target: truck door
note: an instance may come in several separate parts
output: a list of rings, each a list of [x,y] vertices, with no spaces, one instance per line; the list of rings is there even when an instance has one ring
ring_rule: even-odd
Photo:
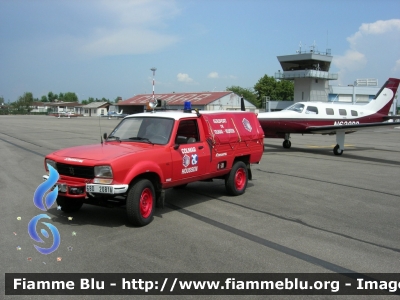
[[[205,175],[207,163],[209,163],[209,153],[206,142],[205,140],[201,140],[198,127],[198,119],[190,119],[188,120],[180,120],[176,136],[175,137],[175,145],[179,145],[179,147],[173,147],[172,151],[171,149],[173,169],[173,176],[172,181],[175,182],[184,181],[187,179],[194,177],[199,177],[200,180]]]

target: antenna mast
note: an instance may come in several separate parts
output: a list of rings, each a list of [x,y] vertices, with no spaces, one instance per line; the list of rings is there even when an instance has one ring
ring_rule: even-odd
[[[153,73],[153,82],[152,80],[153,88],[152,101],[149,101],[148,106],[149,107],[153,109],[153,113],[154,112],[154,108],[157,106],[157,102],[155,98],[154,88],[155,86],[155,81],[154,79],[155,75],[155,71],[158,70],[154,67],[150,69]]]

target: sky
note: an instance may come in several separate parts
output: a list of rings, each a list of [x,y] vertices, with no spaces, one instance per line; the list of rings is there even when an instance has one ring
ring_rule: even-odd
[[[95,0],[0,0],[0,94],[6,103],[15,101],[26,92],[31,92],[36,99],[51,92],[56,94],[70,92],[76,93],[80,101],[89,98],[104,98],[114,101],[118,96],[125,100],[138,94],[152,93],[152,67],[156,67],[154,93],[222,91],[231,86],[251,88],[265,75],[272,76],[281,69],[277,56],[295,54],[301,45],[302,51],[309,51],[311,46],[322,53],[331,48],[332,61],[330,73],[338,73],[339,79],[329,83],[335,85],[348,85],[361,78],[376,78],[380,86],[390,77],[400,78],[400,0],[335,0],[329,1],[311,0]]]

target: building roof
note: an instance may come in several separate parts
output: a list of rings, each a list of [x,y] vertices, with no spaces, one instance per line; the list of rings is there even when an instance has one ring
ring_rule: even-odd
[[[29,105],[32,106],[43,106],[43,107],[48,105],[48,102],[34,101]]]
[[[211,92],[189,93],[177,93],[159,94],[155,94],[155,98],[161,100],[165,100],[168,105],[184,105],[184,101],[190,101],[192,105],[206,105],[225,96],[234,93],[231,91],[226,91],[222,92]],[[117,103],[118,106],[131,105],[145,105],[152,99],[153,95],[151,94],[140,94],[133,97],[123,101]]]
[[[127,116],[126,118],[150,117],[157,118],[171,118],[177,120],[184,119],[189,117],[193,117],[197,116],[197,113],[193,111],[192,112],[172,111],[157,111],[153,113],[151,112],[146,112],[134,114]],[[201,111],[201,115],[217,115],[222,113],[225,114],[229,113],[230,114],[247,114],[250,112],[238,111],[227,111],[223,110],[225,111]]]
[[[106,105],[110,103],[107,102],[92,102],[86,105],[83,105],[82,108],[89,108],[87,109],[94,108],[98,108]]]
[[[67,102],[60,101],[56,102],[43,102],[44,104],[44,106],[58,106],[73,107],[77,107],[83,105],[78,102]]]

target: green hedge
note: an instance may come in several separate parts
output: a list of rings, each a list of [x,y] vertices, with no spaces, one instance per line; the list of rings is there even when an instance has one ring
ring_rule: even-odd
[[[26,110],[0,110],[0,115],[48,115],[48,113],[46,112],[30,112]]]

